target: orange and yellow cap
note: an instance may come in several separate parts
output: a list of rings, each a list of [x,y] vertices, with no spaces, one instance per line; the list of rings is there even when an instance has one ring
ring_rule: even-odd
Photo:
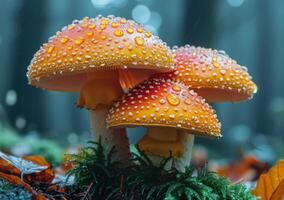
[[[180,81],[197,92],[201,96],[210,102],[221,102],[230,101],[235,102],[252,98],[253,94],[257,92],[257,87],[248,73],[246,68],[239,65],[223,51],[185,45],[186,46],[178,48],[176,46],[173,51],[177,68],[175,72],[169,75],[172,80]]]
[[[99,16],[92,19],[87,17],[80,21],[73,21],[73,23],[63,28],[61,32],[57,32],[55,36],[51,37],[47,43],[43,45],[40,49],[34,56],[28,69],[27,75],[30,84],[47,89],[53,90],[74,91],[79,91],[86,78],[86,74],[98,70],[107,70],[131,68],[132,69],[148,69],[162,72],[174,70],[174,63],[171,51],[164,42],[161,41],[158,37],[147,31],[141,26],[133,21],[118,17],[111,16],[105,17]]]
[[[186,130],[189,133],[202,136],[215,137],[221,137],[220,128],[221,126],[214,111],[209,104],[206,103],[204,99],[199,96],[192,90],[188,90],[188,88],[181,83],[166,80],[162,78],[153,78],[143,82],[132,89],[129,93],[124,95],[121,100],[116,102],[110,110],[107,121],[109,127],[134,126],[142,126],[147,127],[151,126],[168,127]]]

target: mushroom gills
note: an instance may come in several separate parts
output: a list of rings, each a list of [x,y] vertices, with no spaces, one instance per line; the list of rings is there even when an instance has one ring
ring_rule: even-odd
[[[118,70],[119,78],[119,82],[123,90],[126,92],[130,89],[132,88],[141,82],[142,82],[150,77],[149,76],[154,72],[150,72],[150,70],[146,70],[130,69],[120,69]]]
[[[250,98],[250,95],[244,92],[239,92],[237,89],[233,90],[213,88],[199,88],[193,90],[199,95],[206,99],[209,103],[217,103],[224,102],[224,100],[228,101],[229,102],[236,102],[248,99]]]
[[[108,76],[104,75],[100,73],[95,74],[95,75],[88,77],[88,79],[82,87],[80,93],[80,95],[77,101],[77,105],[78,107],[82,107],[90,109],[94,109],[99,105],[111,105],[113,101],[117,99],[121,96],[123,95],[123,91],[118,83],[111,73],[108,73]]]
[[[181,157],[184,152],[181,139],[182,139],[179,134],[177,130],[173,128],[159,127],[148,127],[146,135],[141,139],[137,145],[139,149],[149,155],[153,155],[160,156],[165,158],[170,156],[170,155],[174,157],[174,158],[179,157]]]
[[[167,157],[172,156],[173,158],[172,162],[166,166],[166,169],[170,169],[174,165],[175,168],[181,171],[185,171],[185,167],[189,166],[191,158],[192,149],[194,141],[194,135],[188,133],[184,131],[178,130],[174,128],[162,127],[148,127],[146,135],[138,142],[137,147],[149,157],[155,165],[158,165],[162,159],[169,158]]]

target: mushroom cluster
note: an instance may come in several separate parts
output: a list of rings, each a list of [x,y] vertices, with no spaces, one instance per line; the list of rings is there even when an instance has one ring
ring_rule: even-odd
[[[77,106],[89,109],[91,121],[91,126],[95,135],[95,141],[101,140],[107,153],[114,145],[118,151],[117,155],[121,162],[127,162],[129,158],[128,141],[124,129],[118,130],[114,133],[112,129],[107,129],[106,119],[109,108],[114,100],[117,100],[123,93],[147,78],[152,74],[159,72],[168,72],[174,69],[174,63],[171,51],[158,37],[147,31],[141,26],[133,21],[118,17],[112,16],[105,17],[99,16],[93,19],[87,17],[80,21],[75,20],[73,23],[65,27],[54,36],[49,39],[48,43],[43,45],[33,58],[27,72],[28,80],[31,85],[45,89],[52,90],[72,92],[81,92],[77,102]]]
[[[76,106],[88,109],[90,113],[91,126],[95,136],[94,140],[98,142],[100,137],[107,153],[114,145],[118,153],[115,159],[127,164],[130,155],[128,141],[126,134],[126,127],[142,126],[147,128],[147,134],[138,142],[137,147],[146,154],[155,163],[159,163],[161,159],[172,156],[172,161],[168,167],[174,167],[182,171],[189,165],[194,136],[203,136],[213,138],[221,138],[221,126],[213,109],[207,102],[236,102],[252,98],[257,89],[245,67],[239,65],[224,52],[186,45],[183,47],[170,49],[160,38],[145,30],[143,26],[131,20],[113,16],[104,17],[100,16],[92,19],[86,17],[80,21],[76,21],[65,27],[40,48],[32,60],[27,72],[28,80],[31,85],[45,89],[80,93]]]

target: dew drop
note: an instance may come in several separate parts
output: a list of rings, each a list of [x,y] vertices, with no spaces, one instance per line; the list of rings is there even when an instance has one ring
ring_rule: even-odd
[[[127,30],[126,30],[128,34],[133,34],[134,30],[131,28],[127,28]]]
[[[118,27],[118,23],[116,22],[112,22],[111,26],[113,27],[111,28],[117,28]]]
[[[184,104],[190,105],[191,104],[191,100],[188,98],[186,98],[184,102],[186,103]]]
[[[51,46],[49,47],[47,52],[49,53],[53,53],[51,52],[55,49],[53,48],[55,47]]]
[[[81,26],[83,28],[87,27],[88,24],[86,23],[82,23]]]
[[[172,89],[177,92],[181,91],[181,89],[178,85],[174,85],[173,87],[172,85]]]
[[[224,75],[226,74],[226,70],[222,69],[221,71],[220,69],[220,73],[223,75]]]
[[[140,33],[144,32],[143,31],[143,29],[139,27],[138,29],[137,27],[137,32]]]
[[[110,22],[106,19],[102,19],[100,23],[106,25]]]
[[[114,31],[114,35],[118,37],[122,37],[123,35],[123,31],[120,29],[118,29]]]
[[[140,46],[143,46],[144,44],[144,39],[140,37],[135,37],[135,43]]]
[[[74,25],[70,25],[66,28],[69,30],[75,29],[74,28],[75,26]]]
[[[175,95],[173,94],[168,94],[166,97],[167,100],[169,104],[175,106],[179,104],[180,102],[179,98]]]
[[[69,39],[65,37],[64,37],[63,38],[62,37],[60,41],[62,44],[66,44],[64,43],[68,42]]]
[[[75,42],[76,45],[79,45],[83,43],[84,41],[84,39],[76,39]]]
[[[86,55],[85,58],[87,59],[91,59],[91,56],[90,55]]]
[[[100,24],[100,29],[103,30],[107,27],[106,26],[105,24]]]
[[[160,101],[160,105],[161,103],[162,105],[166,103],[165,99],[160,99],[159,103]]]
[[[219,64],[215,61],[212,62],[212,63],[214,67],[219,67]]]
[[[122,18],[121,20],[120,18],[120,23],[125,24],[127,23],[126,19]]]
[[[146,32],[145,35],[147,38],[150,38],[152,34],[150,33],[152,32]]]
[[[95,25],[94,24],[90,24],[89,27],[90,31],[91,30],[95,29]]]
[[[170,116],[169,114],[170,119],[174,119],[175,117],[174,113],[173,115],[172,113]]]
[[[93,34],[93,32],[87,32],[87,36],[91,37]]]

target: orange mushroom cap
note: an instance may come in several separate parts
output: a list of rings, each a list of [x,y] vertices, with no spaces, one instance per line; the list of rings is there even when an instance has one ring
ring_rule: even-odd
[[[168,74],[171,79],[182,82],[187,86],[194,89],[198,94],[210,102],[219,102],[230,101],[235,102],[252,98],[253,94],[257,92],[257,87],[252,80],[245,67],[242,67],[238,64],[223,51],[221,51],[186,45],[180,48],[174,47],[173,51],[174,53],[177,69],[174,73]]]
[[[189,133],[199,135],[211,137],[220,137],[220,124],[214,111],[209,104],[206,103],[204,99],[199,96],[192,90],[188,90],[188,88],[181,83],[171,81],[167,81],[162,78],[152,78],[134,87],[129,93],[124,95],[121,100],[117,101],[110,110],[107,121],[109,127],[134,126],[147,126],[170,127],[185,130]]]
[[[162,72],[174,70],[174,62],[169,48],[157,36],[153,36],[150,32],[146,31],[143,27],[133,21],[118,17],[111,16],[105,17],[99,16],[93,19],[85,18],[80,21],[75,20],[73,23],[64,28],[54,36],[49,39],[48,43],[43,45],[33,58],[27,72],[28,79],[30,84],[46,89],[68,91],[79,91],[86,80],[87,76],[92,72],[104,70],[123,69],[127,68],[132,69],[156,70]]]

